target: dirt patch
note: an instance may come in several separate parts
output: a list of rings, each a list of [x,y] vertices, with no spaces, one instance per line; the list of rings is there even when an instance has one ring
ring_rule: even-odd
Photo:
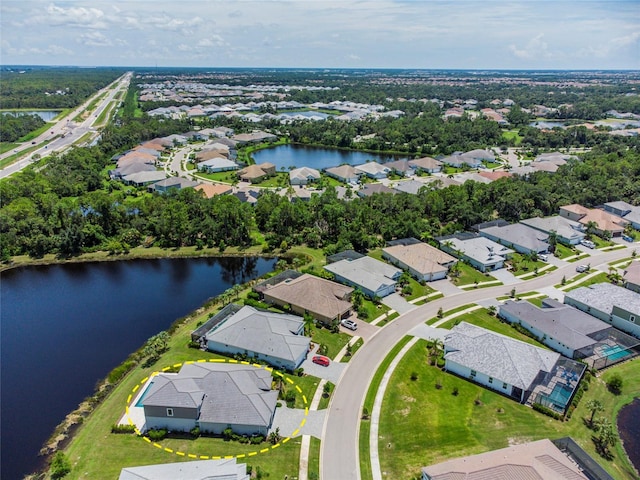
[[[405,408],[397,411],[400,415],[404,417],[408,416],[411,410],[410,406]]]
[[[403,401],[408,403],[412,403],[416,402],[416,399],[412,397],[407,396],[403,396],[402,399]]]

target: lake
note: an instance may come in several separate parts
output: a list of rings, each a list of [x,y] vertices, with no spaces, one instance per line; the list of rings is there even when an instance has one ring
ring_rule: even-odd
[[[28,115],[32,115],[34,114],[39,116],[45,121],[51,121],[62,111],[3,111],[2,114],[7,114],[18,115],[23,114]]]
[[[268,162],[274,164],[277,170],[281,171],[284,166],[285,171],[290,167],[310,167],[320,170],[345,164],[354,165],[364,164],[368,161],[376,161],[380,163],[409,157],[404,157],[363,152],[359,151],[351,151],[287,144],[257,151],[251,154],[256,163],[261,163]]]
[[[633,402],[623,407],[618,414],[617,423],[618,429],[626,452],[631,462],[637,471],[640,471],[640,398],[635,398]]]
[[[57,425],[88,396],[93,394],[96,383],[153,335],[168,328],[174,321],[201,306],[208,298],[216,296],[236,283],[243,283],[271,271],[275,264],[275,259],[228,257],[225,258],[141,260],[28,267],[5,271],[1,277],[0,358],[2,380],[1,397],[1,453],[2,479],[18,479],[38,468],[41,461],[38,451]]]

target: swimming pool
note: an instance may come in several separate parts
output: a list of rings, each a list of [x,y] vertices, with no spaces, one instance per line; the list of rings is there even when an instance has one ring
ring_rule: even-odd
[[[152,386],[153,386],[154,382],[150,382],[147,386],[147,387],[139,398],[135,405],[137,407],[142,407],[144,406],[142,402],[148,393]]]
[[[619,345],[614,346],[608,346],[603,348],[603,353],[609,360],[613,361],[618,360],[627,356],[631,354]]]
[[[567,405],[573,391],[567,388],[561,384],[555,384],[553,391],[546,397],[551,401],[563,408]]]

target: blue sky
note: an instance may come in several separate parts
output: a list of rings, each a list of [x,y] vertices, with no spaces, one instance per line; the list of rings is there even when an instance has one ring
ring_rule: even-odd
[[[0,7],[0,63],[11,64],[155,66],[241,67],[532,69],[640,69],[640,1],[548,0],[517,1],[495,0],[472,1],[382,0],[295,0],[291,1],[201,0],[105,0],[78,1],[2,0]]]

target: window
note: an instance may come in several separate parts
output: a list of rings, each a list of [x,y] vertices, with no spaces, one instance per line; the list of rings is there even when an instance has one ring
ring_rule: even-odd
[[[503,383],[502,387],[503,389],[507,389],[507,384],[505,383]]]
[[[167,408],[166,410],[166,414],[169,418],[170,417],[174,416],[174,413],[173,408]]]
[[[629,322],[635,323],[635,316],[631,315],[629,319],[631,321]]]
[[[472,378],[476,376],[477,372],[475,370],[471,370],[470,376],[472,377]]]
[[[489,383],[492,384],[493,382],[493,378],[491,377],[489,377]]]

